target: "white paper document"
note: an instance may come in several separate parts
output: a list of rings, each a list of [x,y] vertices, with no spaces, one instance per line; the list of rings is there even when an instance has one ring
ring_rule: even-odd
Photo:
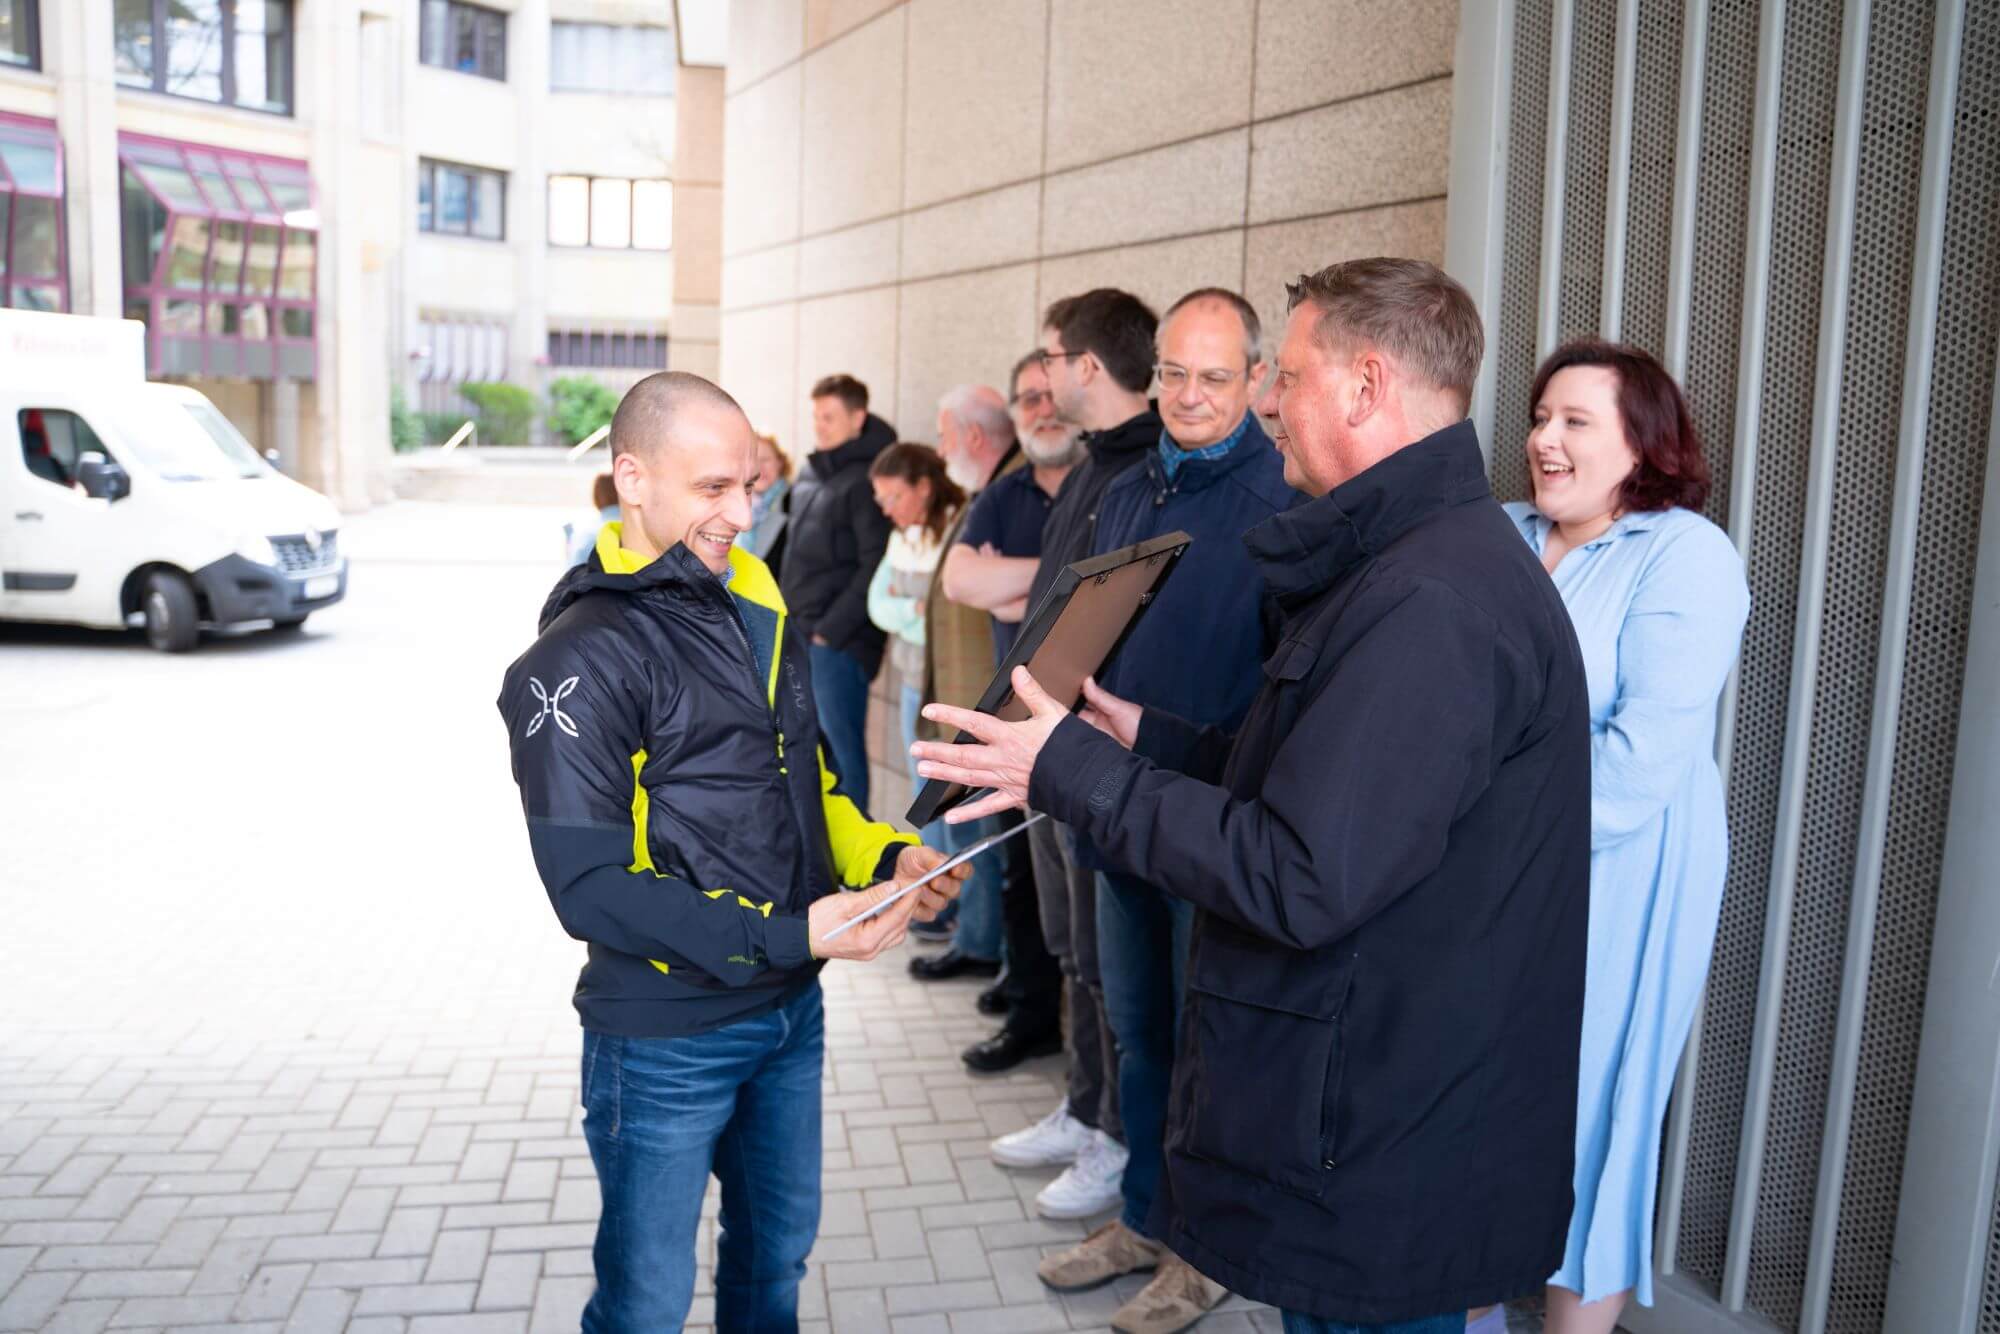
[[[822,939],[829,941],[856,925],[878,915],[910,893],[976,856],[1019,834],[1044,818],[1044,813],[1032,813],[1020,823],[977,842],[949,858],[940,865],[886,897],[883,901],[828,932]]]

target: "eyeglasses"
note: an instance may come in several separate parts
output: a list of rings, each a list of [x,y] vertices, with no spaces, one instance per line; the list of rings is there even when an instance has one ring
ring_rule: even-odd
[[[1050,361],[1059,361],[1071,359],[1088,355],[1088,352],[1074,352],[1070,351],[1056,352],[1042,351],[1038,353],[1041,366],[1046,374]]]
[[[1043,404],[1052,401],[1052,396],[1048,390],[1032,389],[1015,394],[1009,401],[1010,407],[1024,407],[1031,412],[1039,410]]]
[[[1199,393],[1210,396],[1224,392],[1239,378],[1248,373],[1215,369],[1193,372],[1176,364],[1163,362],[1156,365],[1154,369],[1161,389],[1175,394],[1186,386],[1192,375]]]

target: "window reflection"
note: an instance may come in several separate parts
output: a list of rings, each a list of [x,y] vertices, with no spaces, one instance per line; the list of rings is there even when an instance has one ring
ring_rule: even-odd
[[[165,12],[165,33],[167,57],[164,91],[208,101],[221,101],[223,53],[221,0],[173,0]]]

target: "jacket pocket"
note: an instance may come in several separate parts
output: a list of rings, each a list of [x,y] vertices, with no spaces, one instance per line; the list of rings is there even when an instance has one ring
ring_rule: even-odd
[[[1305,1197],[1319,1199],[1337,1162],[1344,1051],[1341,1028],[1348,978],[1328,978],[1320,996],[1299,1005],[1256,985],[1219,987],[1213,982],[1189,981],[1192,1033],[1196,1054],[1196,1078],[1188,1082],[1181,1145],[1187,1153],[1237,1170]]]

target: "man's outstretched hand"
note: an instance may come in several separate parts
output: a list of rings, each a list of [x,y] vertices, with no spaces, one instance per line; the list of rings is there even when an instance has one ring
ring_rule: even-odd
[[[1051,734],[1069,711],[1046,693],[1023,666],[1015,669],[1011,681],[1017,698],[1030,710],[1028,719],[1009,723],[985,713],[939,704],[926,705],[923,715],[938,724],[971,734],[981,744],[963,745],[939,742],[918,742],[911,747],[922,777],[944,779],[976,788],[994,788],[992,795],[954,808],[944,816],[948,823],[960,823],[1024,805],[1036,759]]]

